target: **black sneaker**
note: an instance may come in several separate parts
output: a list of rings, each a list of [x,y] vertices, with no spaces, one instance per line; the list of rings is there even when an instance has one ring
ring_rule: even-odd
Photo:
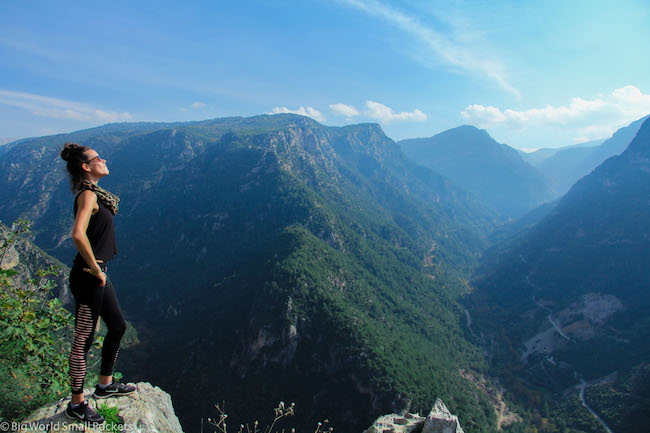
[[[94,410],[90,408],[87,401],[85,401],[76,408],[72,408],[72,403],[70,402],[65,410],[65,414],[68,418],[86,423],[93,424],[101,424],[105,422],[104,418]]]
[[[109,386],[104,389],[102,389],[97,385],[93,394],[92,394],[94,398],[100,399],[107,398],[115,396],[120,396],[129,394],[133,393],[136,389],[136,387],[132,385],[129,385],[113,381]]]

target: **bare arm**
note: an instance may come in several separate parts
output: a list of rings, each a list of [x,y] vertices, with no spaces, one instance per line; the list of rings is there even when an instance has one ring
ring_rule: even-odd
[[[99,208],[97,201],[97,196],[91,191],[82,191],[77,200],[77,212],[71,234],[73,240],[79,252],[82,257],[90,267],[90,269],[83,269],[100,279],[103,287],[106,281],[106,276],[99,266],[93,253],[91,245],[86,233],[92,214],[96,212]]]

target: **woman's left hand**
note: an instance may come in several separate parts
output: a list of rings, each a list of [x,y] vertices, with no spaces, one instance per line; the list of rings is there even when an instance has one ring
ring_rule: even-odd
[[[106,274],[99,268],[98,267],[99,271],[87,268],[82,269],[88,273],[89,273],[97,278],[101,281],[100,287],[101,287],[105,286],[107,278]]]

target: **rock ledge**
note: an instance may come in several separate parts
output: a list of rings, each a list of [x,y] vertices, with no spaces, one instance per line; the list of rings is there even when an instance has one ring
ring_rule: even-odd
[[[124,421],[123,425],[117,426],[118,431],[134,433],[183,433],[180,423],[175,414],[169,394],[159,388],[145,382],[135,383],[136,391],[129,395],[99,400],[87,397],[91,406],[95,408],[99,405],[118,408],[118,414]],[[73,421],[67,418],[64,412],[70,399],[65,398],[43,407],[33,413],[23,422],[19,428],[12,430],[24,433],[40,432],[47,431],[53,433],[83,431],[92,433],[109,431],[103,424],[93,428],[85,427],[82,423]],[[93,389],[84,389],[86,396],[92,394]]]
[[[426,418],[416,414],[407,413],[406,415],[389,414],[380,417],[363,433],[464,433],[457,416],[451,414],[442,400],[438,398],[429,414]]]

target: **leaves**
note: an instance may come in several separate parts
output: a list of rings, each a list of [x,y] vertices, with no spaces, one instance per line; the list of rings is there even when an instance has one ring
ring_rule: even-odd
[[[18,272],[14,270],[0,270],[0,357],[0,405],[3,417],[10,419],[21,419],[38,406],[61,397],[69,391],[68,380],[68,371],[69,335],[73,332],[71,314],[65,310],[61,301],[57,299],[48,299],[55,284],[48,277],[56,274],[54,267],[31,272],[37,276],[23,284],[17,284]],[[3,237],[0,241],[0,257],[4,257],[7,251],[23,240],[29,232],[29,223],[23,219],[13,225],[13,230],[2,232]]]

